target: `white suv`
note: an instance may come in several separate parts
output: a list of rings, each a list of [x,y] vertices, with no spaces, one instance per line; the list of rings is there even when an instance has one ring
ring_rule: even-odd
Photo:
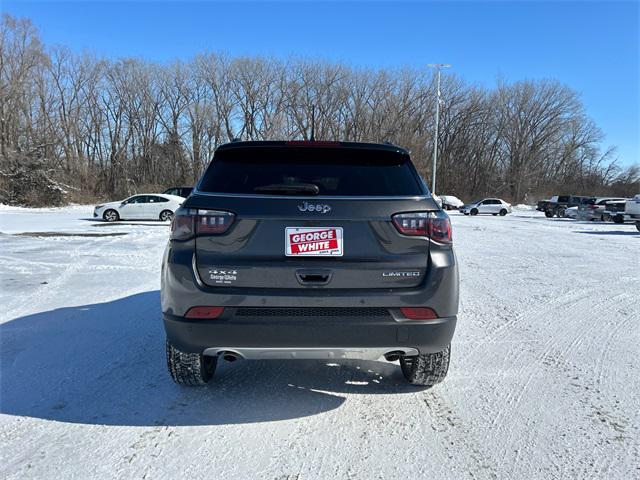
[[[629,216],[633,221],[634,219],[636,227],[640,232],[640,194],[636,194],[633,199],[627,201],[625,205],[625,214]]]

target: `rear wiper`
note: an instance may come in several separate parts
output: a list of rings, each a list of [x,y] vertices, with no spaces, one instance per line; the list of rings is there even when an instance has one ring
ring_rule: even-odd
[[[299,183],[297,184],[274,184],[259,186],[254,188],[254,191],[258,192],[279,193],[287,195],[294,195],[298,194],[307,195],[318,195],[319,191],[319,187],[315,184]]]

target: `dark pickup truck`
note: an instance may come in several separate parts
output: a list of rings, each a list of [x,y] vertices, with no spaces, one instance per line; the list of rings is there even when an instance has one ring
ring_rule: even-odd
[[[536,209],[545,213],[546,218],[551,218],[555,216],[559,218],[563,218],[567,208],[578,206],[592,198],[593,197],[567,195],[552,196],[549,200],[543,200],[538,202]]]

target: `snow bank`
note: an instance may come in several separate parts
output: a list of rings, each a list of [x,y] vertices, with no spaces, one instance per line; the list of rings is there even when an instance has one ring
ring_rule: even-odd
[[[513,210],[522,211],[531,211],[535,210],[536,207],[531,205],[523,204],[518,204],[512,207]]]
[[[63,207],[35,207],[37,208],[27,207],[13,206],[0,203],[0,213],[10,212],[21,213],[53,212],[57,212],[64,213],[72,211],[93,211],[94,205],[71,204],[67,206]]]

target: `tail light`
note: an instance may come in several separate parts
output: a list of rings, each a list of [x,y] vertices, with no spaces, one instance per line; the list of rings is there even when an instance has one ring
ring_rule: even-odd
[[[186,318],[197,319],[214,319],[219,317],[224,311],[224,307],[212,306],[197,306],[189,309],[185,315]]]
[[[231,226],[235,219],[235,214],[230,212],[214,210],[179,208],[175,213],[171,228],[171,240],[186,240],[198,234],[209,235],[215,235],[225,233]]]
[[[443,212],[412,212],[410,213],[402,213],[393,215],[392,220],[397,230],[404,235],[413,236],[423,236],[428,237],[435,241],[443,243],[452,243],[452,231],[449,217]]]
[[[598,208],[598,205],[593,204],[589,204],[587,208],[589,209],[593,209],[594,210]]]
[[[438,318],[438,316],[434,310],[430,308],[426,307],[401,307],[400,309],[402,313],[407,319],[414,320],[433,320]]]

